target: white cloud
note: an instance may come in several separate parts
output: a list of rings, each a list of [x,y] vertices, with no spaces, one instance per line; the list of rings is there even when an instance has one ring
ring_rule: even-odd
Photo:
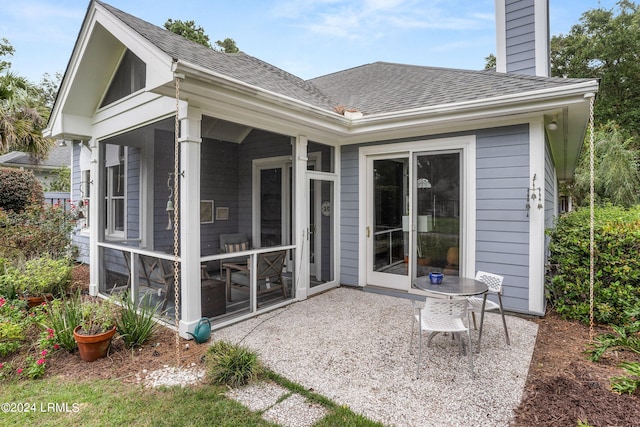
[[[315,0],[304,2],[293,0],[284,0],[276,3],[273,14],[280,19],[290,20],[290,24],[321,35],[353,39],[370,39],[383,36],[391,32],[418,29],[456,30],[485,29],[489,26],[493,27],[493,2],[488,0],[470,2],[463,0],[452,1],[434,0]]]

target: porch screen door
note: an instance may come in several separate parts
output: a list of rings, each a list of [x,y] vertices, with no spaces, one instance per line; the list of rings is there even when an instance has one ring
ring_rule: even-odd
[[[336,223],[335,202],[335,179],[324,177],[320,174],[308,173],[308,192],[309,198],[307,243],[308,247],[309,275],[309,293],[311,294],[322,291],[337,285],[335,270],[336,263],[335,238]]]

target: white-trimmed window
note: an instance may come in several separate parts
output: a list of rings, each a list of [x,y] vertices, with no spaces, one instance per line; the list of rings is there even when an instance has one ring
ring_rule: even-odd
[[[89,208],[91,184],[91,175],[90,170],[82,170],[81,173],[80,191],[81,191],[78,208],[81,215],[81,225],[83,230],[88,230],[90,226]]]
[[[106,170],[105,177],[106,181],[105,204],[105,215],[106,225],[105,234],[110,237],[125,238],[126,222],[126,158],[126,148],[122,146],[106,144],[105,162]]]

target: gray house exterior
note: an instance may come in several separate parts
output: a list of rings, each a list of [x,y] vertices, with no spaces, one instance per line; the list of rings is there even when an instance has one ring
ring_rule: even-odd
[[[81,234],[91,266],[91,292],[105,294],[130,288],[135,299],[147,295],[164,301],[165,314],[180,313],[180,332],[184,338],[204,314],[220,327],[342,285],[411,294],[414,279],[433,270],[467,277],[482,269],[505,276],[503,304],[512,312],[544,314],[545,228],[551,227],[558,212],[559,183],[572,177],[587,123],[590,99],[598,89],[596,80],[548,78],[548,1],[496,1],[498,59],[496,71],[473,71],[377,62],[305,81],[247,54],[220,54],[96,0],[89,7],[50,119],[48,134],[73,141],[73,199],[83,200],[88,220]],[[264,259],[285,253],[277,276],[259,277]]]

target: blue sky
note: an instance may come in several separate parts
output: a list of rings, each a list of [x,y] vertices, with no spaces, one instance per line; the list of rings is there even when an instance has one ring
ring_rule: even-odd
[[[376,61],[468,69],[483,69],[487,55],[495,52],[495,0],[182,0],[105,0],[111,5],[161,27],[168,19],[193,20],[206,31],[212,42],[229,37],[234,39],[241,50],[305,79]],[[3,0],[0,4],[0,38],[7,38],[17,51],[10,60],[13,72],[37,83],[45,73],[64,72],[89,4],[89,0]],[[610,9],[615,7],[615,0],[550,0],[550,34],[567,33],[585,11],[599,7]]]

